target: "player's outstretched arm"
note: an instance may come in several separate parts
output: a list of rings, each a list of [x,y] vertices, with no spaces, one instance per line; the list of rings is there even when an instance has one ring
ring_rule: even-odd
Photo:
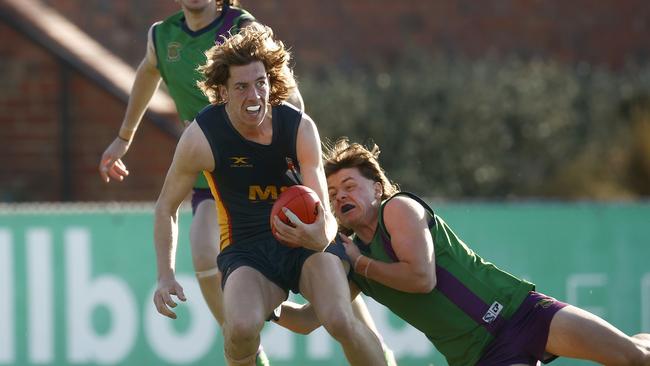
[[[281,306],[280,317],[273,322],[293,332],[306,335],[311,333],[314,330],[321,326],[321,325],[310,303],[300,304],[290,301],[284,301]]]
[[[156,57],[152,37],[153,26],[149,31],[146,55],[136,70],[136,75],[129,99],[126,112],[120,129],[115,139],[106,149],[102,155],[99,165],[99,172],[101,177],[104,182],[108,182],[112,179],[122,182],[129,173],[121,158],[125,155],[129,148],[144,113],[160,83],[161,77],[156,65],[157,65]]]
[[[178,208],[191,189],[197,176],[202,170],[214,170],[214,161],[209,144],[199,126],[194,121],[183,134],[177,146],[172,163],[169,169],[155,207],[154,226],[154,240],[156,255],[158,286],[155,292],[153,301],[159,313],[175,320],[176,314],[170,309],[177,306],[171,295],[177,296],[180,300],[185,301],[185,297],[182,288],[175,279],[175,259],[177,242],[178,220]]]
[[[281,306],[279,318],[274,320],[274,322],[283,327],[299,334],[309,334],[316,329],[321,326],[314,310],[310,303],[300,304],[290,301],[284,301]],[[352,301],[359,295],[360,291],[357,286],[350,282],[351,297]]]

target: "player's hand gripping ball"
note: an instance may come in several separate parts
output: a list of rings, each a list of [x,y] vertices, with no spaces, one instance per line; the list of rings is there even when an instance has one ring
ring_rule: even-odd
[[[314,222],[318,213],[318,206],[320,202],[319,196],[309,187],[302,185],[294,185],[289,187],[284,191],[280,195],[273,205],[271,213],[271,228],[273,235],[285,245],[294,246],[281,241],[277,236],[275,227],[273,223],[273,217],[277,215],[280,220],[285,224],[293,226],[290,221],[282,210],[284,206],[293,213],[305,224],[310,224]]]

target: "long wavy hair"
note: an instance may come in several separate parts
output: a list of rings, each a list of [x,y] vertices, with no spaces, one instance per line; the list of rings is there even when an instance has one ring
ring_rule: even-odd
[[[400,190],[399,185],[389,180],[385,172],[381,167],[378,160],[380,153],[379,147],[373,143],[368,148],[358,143],[350,143],[347,137],[342,137],[332,144],[326,145],[324,155],[324,169],[326,177],[346,168],[357,168],[362,176],[375,182],[379,182],[382,186],[382,200],[389,198]]]
[[[240,30],[238,34],[223,38],[223,42],[212,47],[206,53],[207,62],[203,65],[198,67],[198,71],[203,75],[204,79],[196,83],[212,104],[222,104],[227,101],[221,94],[219,86],[225,86],[230,76],[230,66],[244,66],[254,62],[259,61],[263,63],[269,80],[270,88],[269,104],[276,105],[287,99],[296,87],[296,82],[289,68],[290,53],[279,40],[275,40],[272,29],[258,23],[254,23]]]

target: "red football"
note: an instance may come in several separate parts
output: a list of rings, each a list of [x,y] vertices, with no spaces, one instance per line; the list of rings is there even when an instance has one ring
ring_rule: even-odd
[[[273,223],[273,217],[277,215],[280,220],[285,223],[290,225],[291,223],[282,210],[283,206],[287,208],[297,216],[303,223],[310,224],[315,221],[318,210],[318,205],[320,200],[317,194],[309,187],[302,185],[294,185],[289,187],[281,193],[273,205],[271,213],[271,229],[274,236],[277,235]]]

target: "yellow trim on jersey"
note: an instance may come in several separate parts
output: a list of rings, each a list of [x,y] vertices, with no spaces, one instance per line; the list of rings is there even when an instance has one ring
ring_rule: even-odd
[[[203,173],[209,186],[215,200],[217,215],[217,220],[220,230],[220,250],[222,250],[232,243],[232,227],[230,217],[223,203],[213,176],[207,171],[203,171]]]

